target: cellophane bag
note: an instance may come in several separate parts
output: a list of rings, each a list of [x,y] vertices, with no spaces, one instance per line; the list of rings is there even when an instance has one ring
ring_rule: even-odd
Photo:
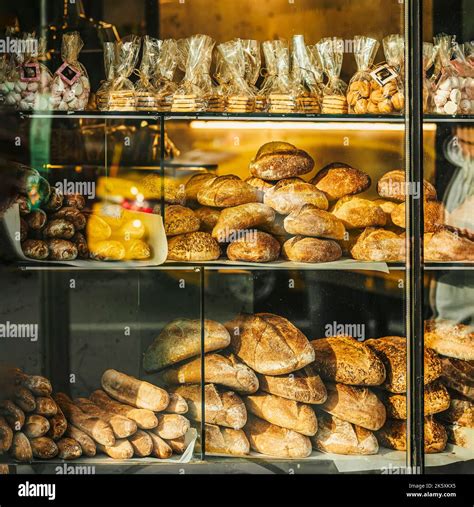
[[[433,65],[436,57],[437,49],[433,43],[425,42],[423,44],[423,67],[424,71],[423,84],[423,112],[427,113],[431,111],[433,106],[433,94],[432,83],[427,74]]]
[[[472,100],[474,97],[474,68],[466,56],[466,45],[455,43],[453,49],[453,56],[452,65],[458,70],[459,76],[459,88],[460,92],[459,113],[465,115],[470,115],[474,110]]]
[[[253,91],[245,79],[245,73],[246,61],[243,47],[240,39],[236,39],[218,45],[217,49],[223,61],[225,81],[225,97],[226,111],[231,112],[238,112],[242,113],[254,111],[255,107],[255,96]]]
[[[290,71],[290,55],[288,42],[283,40],[275,40],[271,41],[265,41],[262,45],[266,63],[267,75],[260,91],[261,95],[265,96],[266,106],[266,110],[271,113],[290,113],[296,111],[296,98],[297,94],[292,83]]]
[[[346,97],[347,84],[340,78],[343,60],[344,50],[344,43],[343,39],[334,37],[335,38],[324,38],[316,44],[317,48],[324,72],[328,78],[328,82],[323,89],[322,110],[322,114],[347,114],[348,108]]]
[[[176,92],[178,85],[175,80],[179,61],[179,53],[177,40],[172,39],[165,39],[162,44],[158,57],[154,82],[155,87],[157,91],[158,110],[163,112],[170,111],[174,95]]]
[[[0,104],[6,105],[10,107],[17,107],[21,99],[21,90],[19,86],[15,87],[16,84],[19,83],[18,60],[18,52],[5,52],[0,59]],[[12,44],[16,44],[18,49],[18,38],[14,27],[6,27],[6,36],[11,40]]]
[[[109,92],[111,84],[115,78],[116,60],[116,46],[114,42],[105,42],[103,45],[103,53],[104,61],[105,79],[101,82],[96,94],[96,101],[98,109],[105,111],[109,109]]]
[[[349,85],[347,96],[348,107],[349,113],[360,114],[368,114],[369,100],[372,88],[373,77],[371,75],[372,68],[380,43],[375,39],[363,36],[354,36],[354,55],[357,67],[357,71],[351,79]]]
[[[307,113],[321,113],[323,72],[317,51],[306,45],[304,39],[303,35],[294,35],[292,45],[292,79],[297,95],[296,100],[298,112]]]
[[[263,111],[264,103],[256,85],[257,81],[260,76],[261,68],[261,54],[259,41],[250,39],[240,39],[244,53],[245,61],[245,79],[252,90],[255,97],[255,110]]]
[[[50,109],[49,98],[52,79],[52,75],[48,68],[40,60],[46,56],[46,38],[36,38],[34,34],[25,34],[22,41],[25,51],[22,53],[18,53],[19,69],[19,81],[15,82],[16,98],[16,105],[21,111],[42,110]]]
[[[181,112],[206,111],[208,106],[212,106],[214,100],[219,100],[210,75],[213,48],[215,43],[212,38],[206,35],[199,34],[190,37],[181,42],[178,46],[181,56],[181,61],[185,62],[185,74],[173,97],[172,111]]]
[[[154,84],[154,80],[157,69],[158,60],[162,44],[161,40],[148,36],[144,36],[142,47],[142,58],[138,72],[139,78],[135,85],[136,110],[141,111],[157,111],[159,103],[157,90]]]
[[[83,42],[78,32],[71,32],[63,34],[61,53],[63,62],[56,72],[52,81],[50,102],[52,109],[62,111],[77,111],[84,110],[88,103],[90,92],[90,82],[85,67],[78,60],[79,54],[83,46]]]

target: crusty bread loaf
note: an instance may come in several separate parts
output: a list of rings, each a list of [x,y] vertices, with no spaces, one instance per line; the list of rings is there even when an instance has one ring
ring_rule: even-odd
[[[386,411],[383,404],[374,392],[368,388],[352,386],[339,383],[326,383],[328,395],[327,400],[321,407],[321,409],[344,420],[370,430],[377,430],[381,428],[385,422],[386,418]]]
[[[123,460],[124,459],[129,459],[133,457],[134,451],[132,446],[128,440],[124,439],[117,439],[113,445],[109,446],[105,446],[101,444],[97,444],[97,448],[99,451],[113,459]]]
[[[474,451],[474,429],[458,425],[454,423],[445,426],[447,433],[449,442],[455,445],[457,445]]]
[[[146,457],[152,454],[153,448],[153,441],[147,432],[141,430],[137,430],[137,432],[128,439],[134,451],[134,456],[139,457]]]
[[[267,233],[255,230],[251,231],[244,231],[236,240],[231,242],[227,249],[227,257],[231,260],[235,261],[254,262],[270,262],[278,259],[280,252],[280,243],[274,237]]]
[[[244,429],[252,449],[262,454],[282,458],[303,458],[308,457],[311,453],[311,442],[308,437],[292,430],[277,426],[255,416],[249,415],[247,424]]]
[[[197,194],[198,203],[204,206],[219,207],[232,207],[248,203],[259,202],[259,197],[258,192],[254,187],[234,176],[218,176],[204,182]]]
[[[211,233],[217,222],[221,212],[220,208],[215,208],[202,206],[194,210],[195,214],[200,221],[200,231]]]
[[[216,425],[205,423],[205,431],[206,453],[241,455],[247,455],[250,451],[250,445],[244,431],[220,427]]]
[[[435,381],[425,387],[424,392],[424,415],[427,416],[439,413],[448,409],[450,405],[450,396],[445,386],[438,381]],[[401,394],[389,393],[385,394],[381,393],[381,398],[387,410],[387,417],[393,419],[407,419],[407,411],[406,394]]]
[[[285,217],[279,214],[275,214],[275,219],[271,222],[267,224],[263,224],[258,227],[258,229],[268,233],[276,237],[281,236],[289,236],[287,232],[284,227],[284,221]]]
[[[190,177],[186,183],[185,188],[186,202],[197,202],[197,195],[199,191],[202,187],[204,183],[211,179],[215,179],[215,174],[209,173],[199,173]]]
[[[30,414],[26,419],[23,429],[23,431],[28,438],[30,439],[45,436],[49,430],[50,426],[48,419],[42,416],[34,414]]]
[[[59,450],[55,442],[51,439],[43,436],[44,437],[39,437],[30,439],[30,443],[33,455],[33,457],[40,459],[51,459],[57,456]]]
[[[302,368],[314,360],[314,351],[304,334],[285,318],[269,313],[259,313],[254,315],[242,314],[226,324],[231,336],[231,347],[236,355],[256,372],[271,375],[287,374]]]
[[[234,207],[225,209],[220,213],[219,218],[212,232],[212,237],[223,243],[227,243],[237,238],[236,233],[243,230],[252,229],[272,223],[275,219],[275,211],[267,205],[260,203],[250,203]]]
[[[457,229],[451,228],[445,226],[439,228],[436,232],[424,234],[424,261],[474,261],[474,242],[471,235]]]
[[[165,326],[150,346],[144,355],[143,366],[146,372],[151,372],[160,370],[168,366],[201,354],[201,333],[202,331],[201,320],[197,319],[193,320],[187,319],[176,319]],[[226,347],[230,344],[231,338],[229,333],[223,325],[207,318],[204,322],[204,352],[209,352],[221,349]]]
[[[467,398],[453,391],[451,391],[450,405],[448,409],[438,415],[438,418],[444,422],[450,424],[454,424],[465,427],[474,428],[474,403]]]
[[[379,448],[377,440],[375,436],[371,431],[343,420],[339,418],[323,412],[318,412],[318,431],[316,435],[310,438],[314,448],[322,452],[349,455],[370,455],[377,454]]]
[[[304,151],[298,149],[294,146],[288,143],[280,142],[271,142],[263,145],[259,150],[254,160],[251,162],[249,167],[251,175],[266,180],[280,180],[286,178],[303,175],[311,172],[314,166],[314,161],[310,155]]]
[[[372,201],[358,197],[351,196],[347,196],[338,200],[331,211],[335,216],[341,220],[347,229],[354,229],[386,225],[386,219],[385,212],[376,204]]]
[[[445,224],[447,220],[447,213],[443,204],[437,201],[424,201],[424,232],[426,233],[438,231],[439,227]],[[391,219],[394,225],[403,228],[407,227],[406,226],[405,220],[406,210],[405,202],[401,202],[391,213]]]
[[[0,416],[0,455],[8,452],[12,446],[13,440],[13,431],[10,427],[6,420],[3,416]]]
[[[406,421],[402,420],[387,419],[385,426],[376,432],[377,439],[380,445],[387,448],[402,451],[406,451],[406,440],[407,428]],[[424,425],[424,431],[425,441],[424,445],[425,453],[436,453],[441,452],[445,449],[447,441],[447,436],[446,431],[443,425],[437,422],[431,417],[426,417]]]
[[[313,409],[309,405],[270,394],[260,392],[243,398],[248,412],[275,425],[285,428],[293,430],[304,435],[310,436],[315,435],[317,428],[317,419]]]
[[[185,417],[181,415],[177,414],[158,414],[158,426],[151,430],[149,430],[162,438],[166,440],[178,438],[185,435],[190,428],[190,424],[189,420]]]
[[[10,453],[15,460],[21,462],[31,462],[33,458],[33,454],[30,442],[24,433],[18,430],[13,436],[12,445],[11,443]]]
[[[281,214],[286,215],[299,209],[306,204],[312,205],[319,209],[328,210],[328,200],[325,194],[310,183],[303,181],[294,181],[285,179],[280,181],[274,186],[265,192],[264,198],[263,202],[271,207],[277,212]]]
[[[62,459],[67,460],[77,459],[82,456],[82,449],[78,441],[72,438],[66,437],[61,439],[57,442],[58,452],[58,458]]]
[[[330,381],[354,385],[365,385],[370,386],[379,385],[383,383],[385,379],[385,369],[383,363],[371,349],[364,344],[349,336],[334,336],[315,340],[314,339],[311,343],[315,351],[315,356],[314,367],[321,377]]]
[[[241,429],[245,424],[247,420],[247,413],[245,405],[240,397],[232,391],[218,390],[214,384],[207,384],[205,387],[205,421],[209,423],[236,429]],[[171,391],[180,394],[187,401],[189,409],[187,415],[192,420],[200,422],[203,420],[202,413],[202,389],[200,384],[189,384],[171,388]]]
[[[200,221],[194,212],[194,211],[189,208],[179,205],[169,205],[165,207],[164,216],[164,222],[165,232],[167,236],[174,236],[182,234],[194,232],[200,230]]]
[[[327,396],[327,392],[325,387],[319,376],[312,365],[308,365],[302,369],[288,375],[273,376],[258,374],[258,380],[260,385],[260,389],[265,392],[304,403],[317,404],[325,403]]]
[[[65,434],[68,437],[72,438],[78,442],[81,447],[82,453],[84,456],[91,457],[95,456],[97,451],[97,447],[95,441],[88,435],[81,430],[70,424],[69,424]]]
[[[474,360],[474,331],[472,327],[462,324],[458,324],[453,321],[441,320],[431,320],[425,321],[425,330],[424,337],[426,346],[431,348],[440,354],[446,356],[463,360],[470,361]]]
[[[214,260],[218,259],[220,255],[220,248],[216,240],[208,233],[199,231],[190,233],[183,234],[169,238],[168,245],[168,260],[180,261],[182,262],[197,261],[195,262]]]
[[[341,240],[345,235],[345,228],[342,222],[332,214],[328,212],[320,210],[315,206],[308,204],[294,211],[285,218],[284,223],[285,230],[289,233],[297,235],[318,237]]]
[[[239,392],[248,394],[255,393],[258,389],[259,384],[256,374],[248,366],[243,363],[232,353],[219,354],[211,353],[204,356],[204,366],[205,378],[203,382],[223,385]],[[201,382],[201,356],[185,363],[169,368],[163,372],[162,377],[163,381],[168,384],[192,384]]]
[[[152,173],[143,178],[140,183],[140,188],[143,192],[145,199],[161,200],[163,196],[162,188],[164,188],[164,201],[169,204],[179,204],[184,205],[185,203],[186,197],[184,185],[178,180],[174,178],[168,177],[163,178],[161,174],[157,173]],[[130,189],[130,180],[125,180],[129,187]]]
[[[393,336],[388,336],[375,339],[368,339],[364,343],[372,349],[382,361],[386,370],[386,379],[383,385],[385,389],[393,393],[406,393],[407,387],[407,382],[406,349],[407,345],[405,337]],[[437,379],[441,374],[441,363],[438,356],[433,350],[425,348],[424,353],[424,384],[426,385]]]
[[[179,395],[175,393],[168,393],[169,395],[170,401],[165,411],[168,413],[184,414],[188,411],[188,407],[186,401]]]
[[[263,179],[256,177],[251,176],[247,178],[244,181],[255,188],[260,192],[261,200],[260,202],[263,202],[263,197],[265,192],[272,188],[275,184],[275,182],[263,180]]]
[[[296,262],[313,263],[337,261],[342,255],[342,250],[338,243],[332,240],[312,238],[314,237],[295,236],[285,241],[282,247],[282,256],[286,259]]]
[[[472,364],[470,367],[468,361],[461,361],[446,357],[441,358],[442,368],[442,379],[446,386],[472,401],[474,401],[474,380],[472,374]],[[465,365],[462,363],[468,363]]]
[[[339,199],[345,196],[357,194],[362,192],[369,188],[371,184],[371,179],[367,174],[347,164],[340,162],[334,162],[323,167],[311,181],[316,187],[324,192],[331,201]]]
[[[166,443],[170,446],[174,453],[179,454],[183,454],[185,451],[187,446],[186,437],[184,434],[183,436],[173,439],[165,439]]]
[[[405,201],[407,192],[405,176],[405,171],[401,170],[393,170],[384,174],[379,180],[377,186],[377,192],[381,197],[398,201]],[[423,179],[423,197],[427,200],[435,200],[437,196],[434,186],[427,181]]]
[[[395,232],[383,229],[368,227],[357,238],[350,251],[354,259],[366,261],[385,262],[390,262],[403,261],[405,258],[405,238],[401,235],[396,234]]]
[[[172,455],[172,449],[169,444],[156,434],[148,430],[148,434],[152,441],[153,445],[152,456],[161,459],[169,459]]]

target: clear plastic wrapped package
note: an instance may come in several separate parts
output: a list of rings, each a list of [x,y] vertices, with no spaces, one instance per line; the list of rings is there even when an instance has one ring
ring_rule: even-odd
[[[116,60],[116,51],[114,42],[105,42],[103,45],[103,52],[105,76],[105,80],[102,81],[96,94],[96,103],[99,110],[108,110],[109,106],[109,101],[108,103],[110,85],[113,81],[115,76]]]
[[[161,45],[161,49],[159,53],[156,65],[156,70],[154,80],[154,85],[157,91],[158,111],[170,111],[174,95],[177,89],[178,85],[175,79],[178,66],[178,58],[179,54],[177,41],[173,39],[165,39]]]
[[[369,98],[371,93],[373,78],[370,73],[372,69],[373,63],[380,44],[377,40],[369,37],[361,36],[354,36],[354,55],[357,67],[357,71],[351,79],[349,83],[347,98],[349,113],[364,114],[368,114]]]
[[[259,41],[250,39],[241,39],[241,43],[243,48],[245,60],[245,79],[251,88],[255,96],[255,111],[263,111],[264,107],[264,102],[256,85],[257,81],[260,76],[261,68],[261,54]]]
[[[460,99],[458,111],[459,114],[467,115],[471,114],[474,110],[474,68],[472,64],[465,55],[466,46],[455,43],[453,47],[453,57],[452,64],[458,72],[459,76],[459,81]]]
[[[316,45],[324,71],[329,80],[323,90],[322,114],[347,114],[348,108],[346,97],[347,84],[340,78],[344,52],[344,43],[343,39],[335,38],[325,38],[318,42]]]
[[[14,53],[5,53],[1,55],[0,62],[0,103],[14,108],[20,102],[20,92],[15,89],[15,84],[19,82],[18,61],[18,55]],[[6,32],[6,36],[13,40],[17,40],[16,34],[13,27],[7,27]]]
[[[423,67],[424,71],[423,86],[423,112],[426,113],[430,112],[432,108],[433,95],[432,84],[431,80],[426,75],[433,65],[436,57],[437,52],[437,48],[433,44],[428,42],[423,42]]]
[[[158,97],[157,90],[154,84],[154,79],[161,47],[162,41],[149,36],[144,36],[143,41],[142,58],[138,72],[139,78],[135,85],[135,89],[136,109],[139,111],[158,110]]]
[[[61,53],[63,62],[56,72],[51,85],[51,93],[50,100],[51,108],[55,110],[66,111],[75,111],[84,110],[88,103],[90,92],[90,82],[85,68],[78,60],[78,56],[83,46],[83,43],[78,32],[71,32],[63,34]]]

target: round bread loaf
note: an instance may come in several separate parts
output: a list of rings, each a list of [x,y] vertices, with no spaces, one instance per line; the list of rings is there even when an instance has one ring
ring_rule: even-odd
[[[342,384],[327,383],[326,386],[328,394],[327,400],[321,407],[321,409],[341,419],[370,430],[378,430],[384,425],[386,418],[386,409],[375,393],[369,389],[364,387],[358,387]]]
[[[183,261],[205,261],[218,259],[220,255],[220,248],[218,243],[210,234],[203,232],[194,232],[171,237],[168,242],[168,260]]]
[[[286,179],[280,181],[265,193],[264,198],[264,203],[268,205],[281,214],[286,215],[299,209],[306,204],[313,205],[320,209],[327,210],[329,205],[326,195],[311,184],[303,181],[291,182]]]
[[[248,415],[248,421],[244,429],[250,445],[253,450],[262,454],[282,458],[303,458],[308,457],[311,453],[311,442],[309,438],[295,431],[277,426],[252,415]]]
[[[194,212],[197,217],[200,221],[200,231],[211,233],[217,222],[221,212],[221,210],[217,208],[207,207],[200,207],[194,210]]]
[[[315,357],[314,366],[323,379],[335,382],[340,382],[352,385],[360,385],[373,386],[382,384],[385,379],[385,368],[382,362],[372,350],[366,345],[349,336],[335,336],[313,340],[311,343],[315,351]]]
[[[226,326],[231,335],[231,347],[236,355],[256,372],[268,375],[277,375],[290,373],[310,364],[314,359],[314,351],[305,335],[285,318],[269,313],[260,313],[253,315],[242,314],[232,321],[228,322]]]
[[[199,219],[191,209],[180,205],[169,205],[165,207],[164,220],[165,232],[167,236],[173,236],[198,231],[200,227],[200,223]]]
[[[363,261],[386,262],[404,261],[405,257],[405,238],[391,231],[375,228],[367,228],[355,241],[350,251],[354,259]]]
[[[227,248],[227,257],[231,260],[235,261],[254,262],[270,262],[278,259],[280,252],[280,245],[278,241],[269,234],[254,230],[252,231],[243,231],[243,235],[239,238],[231,243]]]
[[[312,366],[310,365],[289,375],[274,376],[258,374],[260,389],[265,392],[304,403],[315,404],[319,404],[324,403],[327,397],[326,389],[321,379]]]
[[[394,170],[386,173],[379,180],[377,186],[377,192],[381,197],[398,201],[405,201],[406,197],[406,190],[405,171],[401,170]],[[437,197],[435,187],[427,181],[423,179],[423,198],[427,200],[436,200]]]
[[[362,192],[369,188],[371,184],[371,179],[367,174],[347,164],[340,162],[334,162],[323,167],[310,182],[314,184],[318,189],[324,192],[331,201],[339,199],[345,196],[357,194]]]
[[[197,200],[201,205],[215,207],[222,207],[226,208],[259,201],[258,191],[253,187],[245,182],[231,175],[232,176],[221,176],[206,180],[197,193]]]
[[[271,142],[263,145],[259,150],[255,158],[250,164],[249,168],[251,175],[266,180],[273,181],[296,176],[300,176],[311,172],[314,166],[314,161],[310,155],[306,152],[298,149],[294,146],[288,143],[280,142]]]
[[[474,331],[472,327],[462,324],[457,324],[451,321],[441,320],[431,320],[425,321],[425,330],[424,332],[425,346],[431,348],[441,355],[468,361],[474,360]]]
[[[203,184],[211,179],[215,179],[216,175],[211,173],[199,173],[190,177],[186,183],[185,188],[186,202],[197,202],[197,195]]]
[[[308,204],[296,210],[285,218],[284,225],[286,231],[291,234],[306,236],[310,236],[341,240],[345,237],[345,228],[343,224],[340,220],[330,213],[319,209],[312,204]]]
[[[387,222],[385,213],[380,207],[372,201],[358,197],[347,196],[338,200],[331,211],[334,215],[342,221],[347,229],[353,229],[378,226],[385,226]]]
[[[342,255],[341,247],[334,241],[301,236],[296,236],[284,242],[282,249],[282,253],[283,257],[294,262],[303,262],[307,263],[328,262],[338,260]]]
[[[220,214],[217,223],[213,229],[212,236],[222,243],[227,243],[236,239],[236,233],[241,230],[252,229],[271,224],[275,219],[275,211],[268,206],[262,203],[249,203],[238,206],[224,209]]]
[[[424,257],[425,261],[474,261],[474,242],[471,235],[468,235],[457,229],[445,227],[442,227],[433,233],[426,233],[424,236]]]
[[[446,223],[447,213],[443,204],[437,201],[425,201],[424,206],[424,228],[425,232],[435,232],[438,228]],[[405,202],[402,202],[391,212],[391,219],[394,225],[402,228],[406,228],[405,217],[406,209]]]
[[[314,448],[322,452],[346,455],[370,455],[377,454],[379,448],[377,440],[375,436],[371,431],[356,425],[350,423],[332,415],[322,412],[318,412],[318,432],[311,440]]]

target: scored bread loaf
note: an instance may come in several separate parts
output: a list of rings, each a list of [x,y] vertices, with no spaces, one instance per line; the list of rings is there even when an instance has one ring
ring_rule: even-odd
[[[371,179],[367,174],[347,164],[340,162],[335,162],[325,166],[311,179],[311,183],[326,194],[329,200],[333,201],[349,195],[359,194],[369,188],[371,184]]]
[[[261,390],[288,399],[311,404],[320,404],[325,402],[327,397],[327,392],[325,387],[319,376],[312,365],[308,365],[302,369],[288,375],[272,376],[268,375],[258,374],[258,380]]]
[[[406,393],[407,387],[406,346],[406,338],[397,336],[388,336],[375,339],[367,339],[364,343],[371,348],[384,364],[386,371],[386,379],[383,385],[385,389],[393,393]],[[441,363],[438,356],[432,349],[425,348],[424,353],[424,384],[426,385],[437,379],[441,374]]]
[[[220,248],[217,242],[209,233],[199,231],[179,235],[169,238],[168,243],[168,260],[185,262],[194,261],[204,261],[215,260],[220,257]]]
[[[223,385],[233,389],[241,393],[251,394],[257,391],[259,386],[258,380],[253,370],[243,363],[232,353],[219,354],[213,353],[204,355],[204,382]],[[169,368],[162,373],[162,380],[168,384],[192,384],[201,382],[201,357],[198,357],[186,363]]]
[[[143,365],[145,371],[149,373],[160,370],[168,366],[201,354],[201,333],[202,331],[201,320],[197,319],[193,320],[187,319],[176,319],[165,326],[147,350],[144,356]],[[209,352],[224,348],[230,344],[231,338],[229,333],[223,325],[217,322],[206,319],[204,322],[204,352]]]
[[[200,221],[192,209],[179,205],[168,205],[165,207],[164,218],[164,224],[166,236],[175,236],[181,234],[194,232],[200,230]]]
[[[310,437],[314,448],[322,452],[349,455],[370,455],[377,454],[379,448],[377,440],[375,436],[371,431],[324,412],[318,412],[318,430],[315,436]]]
[[[177,453],[178,454],[182,454],[185,452],[187,443],[186,442],[186,437],[184,434],[183,436],[173,439],[169,439],[165,440],[168,445],[172,448],[173,452]]]
[[[407,188],[405,176],[405,171],[401,170],[393,170],[384,174],[379,180],[377,184],[377,192],[381,197],[398,201],[405,201],[406,198]],[[419,196],[427,200],[435,200],[437,196],[434,186],[426,180],[423,180],[423,196]]]
[[[358,197],[351,196],[347,196],[338,200],[331,211],[336,217],[342,221],[346,229],[354,229],[378,226],[382,227],[386,225],[386,216],[384,211],[376,204],[372,201]]]
[[[465,427],[474,428],[474,403],[470,400],[455,392],[451,392],[451,396],[450,405],[448,409],[438,415],[438,418],[444,422],[450,424],[454,424]]]
[[[291,234],[309,236],[340,240],[344,238],[346,232],[343,223],[331,213],[321,210],[311,204],[308,204],[292,212],[285,218],[284,223],[285,230]]]
[[[270,394],[262,393],[257,393],[254,395],[250,395],[243,398],[248,412],[275,425],[285,428],[293,430],[304,435],[311,436],[315,434],[318,426],[316,416],[313,409],[309,405]]]
[[[313,205],[318,209],[327,210],[329,206],[328,200],[325,194],[310,183],[303,181],[297,181],[284,179],[279,181],[276,185],[269,189],[265,192],[263,202],[271,207],[280,214],[287,215],[298,210],[305,205]]]
[[[199,191],[206,182],[210,180],[215,178],[215,174],[209,173],[199,173],[190,177],[186,183],[185,188],[186,202],[197,202],[197,195]]]
[[[257,189],[244,181],[232,176],[218,176],[212,179],[209,179],[203,183],[197,194],[197,200],[202,206],[218,207],[222,207],[226,208],[259,201],[259,197]]]
[[[272,236],[264,232],[254,230],[252,231],[243,231],[243,234],[229,245],[226,252],[229,259],[234,261],[255,262],[270,262],[278,259],[280,252],[280,243]]]
[[[326,402],[321,405],[321,409],[341,419],[370,430],[377,430],[382,427],[386,419],[386,411],[383,404],[374,392],[368,388],[352,386],[338,383],[326,383],[328,395]]]
[[[259,202],[263,202],[263,195],[276,184],[276,182],[270,181],[266,181],[260,178],[251,176],[247,178],[246,177],[245,182],[257,189],[260,193],[261,197],[261,201]]]
[[[190,423],[188,419],[182,415],[176,414],[161,414],[157,416],[158,418],[158,426],[150,431],[154,433],[163,439],[167,440],[171,439],[175,439],[184,436],[190,427]]]
[[[205,443],[207,453],[241,455],[247,455],[250,451],[250,444],[243,430],[237,430],[229,428],[220,427],[216,425],[205,423]]]
[[[467,361],[474,361],[474,332],[473,327],[446,320],[429,320],[425,322],[425,330],[424,334],[425,342],[425,346],[430,347],[438,353],[442,355]]]
[[[462,426],[455,423],[453,424],[445,425],[448,437],[448,441],[453,444],[469,449],[472,451],[474,450],[474,429],[472,428]]]
[[[204,206],[193,210],[195,214],[200,221],[200,231],[211,233],[217,222],[221,212],[221,210],[217,208],[205,207]]]
[[[305,335],[285,318],[269,313],[260,313],[253,315],[241,314],[235,319],[225,324],[231,335],[231,346],[234,353],[243,361],[254,370],[259,373],[271,375],[286,374],[303,368],[314,360],[314,351]]]
[[[236,429],[240,429],[245,425],[247,418],[247,412],[244,404],[242,400],[238,395],[231,391],[218,390],[213,384],[206,384],[204,393],[205,399],[205,421],[209,423]],[[202,390],[200,384],[189,384],[171,388],[172,392],[178,393],[187,401],[189,409],[187,415],[190,419],[200,422],[203,420],[202,413]]]
[[[439,228],[436,232],[424,234],[424,261],[474,261],[474,242],[471,234],[466,234],[458,229],[445,227]]]
[[[322,378],[330,381],[343,383],[353,385],[363,385],[372,386],[382,384],[385,379],[385,368],[382,362],[372,350],[364,344],[349,336],[335,336],[314,340],[311,343],[315,352],[315,360],[313,365]]]
[[[443,204],[437,201],[426,201],[424,204],[424,231],[427,233],[434,232],[447,221],[447,213]],[[402,228],[406,228],[405,218],[406,210],[405,202],[401,202],[391,213],[391,219],[394,225]]]
[[[297,236],[289,239],[282,245],[282,256],[285,258],[294,262],[314,263],[323,262],[329,262],[337,260],[342,256],[342,250],[338,243],[332,240],[319,239],[311,237]]]
[[[244,430],[252,449],[262,454],[282,458],[303,458],[308,457],[311,453],[311,442],[308,437],[292,430],[280,427],[270,423],[253,415],[249,415],[247,424],[245,426]]]
[[[392,231],[378,228],[369,227],[364,230],[355,240],[354,244],[350,247],[350,251],[354,259],[366,261],[385,262],[390,262],[403,261],[405,258],[405,238],[401,235],[399,235]]]

